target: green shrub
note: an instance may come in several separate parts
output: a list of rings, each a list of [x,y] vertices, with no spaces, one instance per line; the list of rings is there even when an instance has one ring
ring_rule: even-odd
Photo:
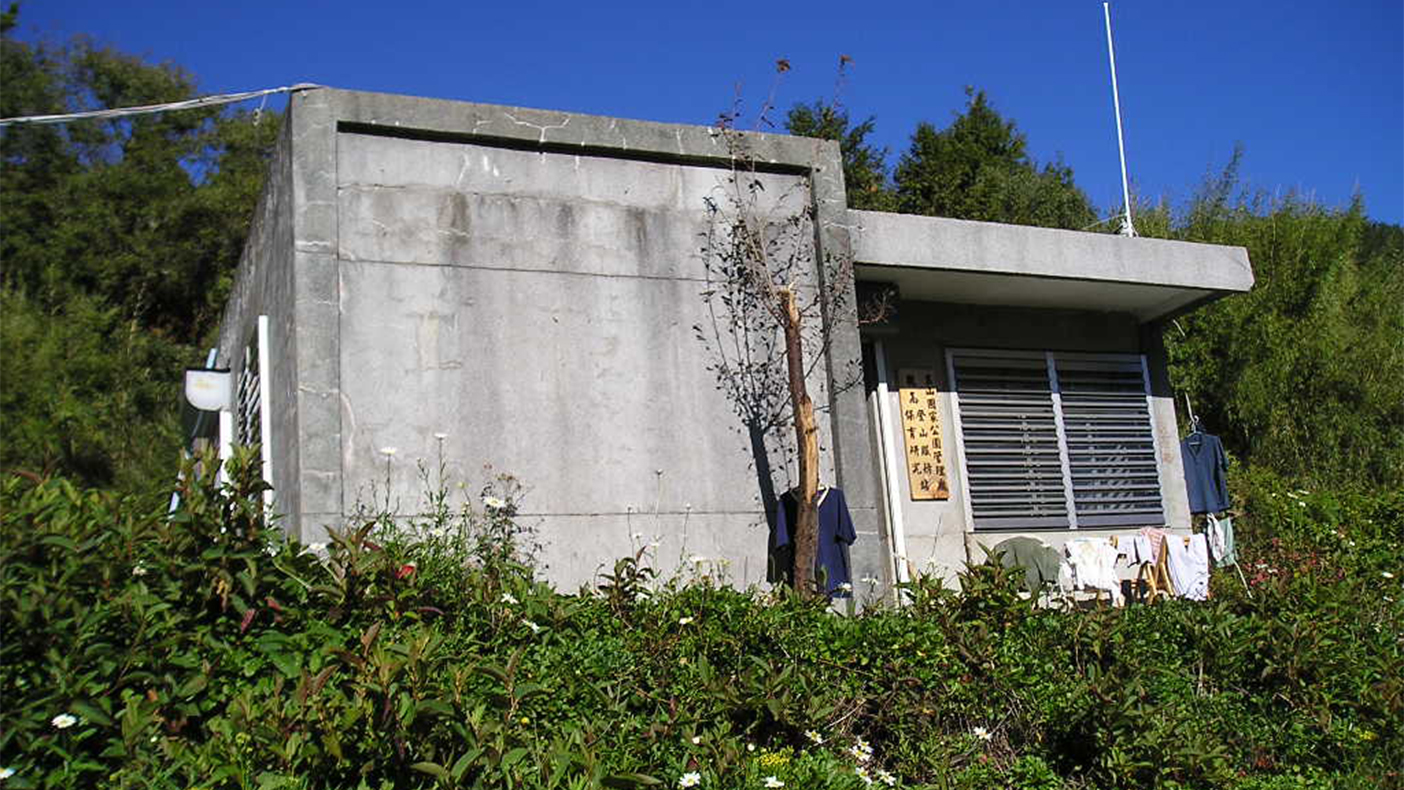
[[[1078,611],[1038,608],[1018,594],[1018,580],[994,564],[967,569],[960,593],[920,578],[907,587],[910,605],[842,616],[785,592],[737,591],[708,580],[657,580],[642,554],[621,560],[595,589],[563,596],[533,577],[528,532],[516,524],[510,479],[492,480],[485,501],[406,522],[368,512],[324,547],[302,547],[263,523],[253,455],[239,454],[227,489],[188,473],[179,510],[171,516],[133,500],[15,477],[0,484],[0,692],[5,702],[0,754],[12,787],[322,788],[675,786],[695,773],[701,788],[810,787],[1054,788],[1189,787],[1291,788],[1388,786],[1404,759],[1404,641],[1399,586],[1400,497],[1305,493],[1252,477],[1239,527],[1245,575],[1216,570],[1213,600]]]

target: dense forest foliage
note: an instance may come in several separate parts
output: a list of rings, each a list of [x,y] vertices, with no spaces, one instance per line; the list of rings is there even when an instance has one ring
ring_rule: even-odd
[[[0,130],[0,428],[0,468],[66,476],[85,485],[153,492],[173,477],[178,456],[179,381],[182,368],[204,361],[200,343],[212,334],[242,248],[280,119],[206,109],[57,125],[13,125]],[[28,44],[11,37],[12,15],[0,43],[0,118],[168,102],[196,96],[195,79],[174,65],[154,66],[81,37],[64,45]]]

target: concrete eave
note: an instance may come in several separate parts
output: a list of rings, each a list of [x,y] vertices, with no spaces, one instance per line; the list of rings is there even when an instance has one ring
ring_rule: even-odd
[[[1131,313],[1141,322],[1162,321],[1224,296],[1248,291],[1255,282],[1245,248],[879,212],[850,210],[857,279],[893,283],[900,287],[902,298],[929,301],[1073,309]]]

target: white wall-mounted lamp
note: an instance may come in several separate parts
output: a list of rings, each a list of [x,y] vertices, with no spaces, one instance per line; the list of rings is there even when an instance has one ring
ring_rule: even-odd
[[[194,408],[206,411],[228,410],[231,406],[231,375],[229,369],[213,369],[187,368],[185,372],[185,395],[187,400]]]

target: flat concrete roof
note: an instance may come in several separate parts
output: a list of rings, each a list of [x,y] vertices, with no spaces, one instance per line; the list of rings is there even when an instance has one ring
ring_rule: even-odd
[[[903,299],[1035,307],[1047,307],[1130,313],[1143,322],[1162,320],[1223,296],[1248,291],[1255,282],[1245,248],[880,212],[851,210],[857,278],[897,284]]]

